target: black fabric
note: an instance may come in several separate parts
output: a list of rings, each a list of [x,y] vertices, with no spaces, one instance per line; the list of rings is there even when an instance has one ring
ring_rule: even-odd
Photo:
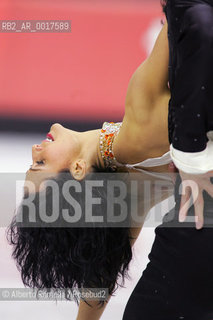
[[[186,152],[198,152],[205,149],[208,139],[206,135],[208,131],[213,130],[213,90],[212,86],[213,82],[213,0],[206,0],[202,1],[196,0],[168,0],[164,9],[168,23],[169,53],[169,80],[171,91],[171,98],[169,102],[169,114],[168,118],[169,136],[169,142],[177,149]]]
[[[179,191],[181,179],[178,174],[175,189],[175,208],[165,215],[162,224],[155,229],[156,236],[149,257],[150,262],[148,264],[132,294],[128,302],[124,313],[123,320],[174,320],[178,319],[191,320],[213,320],[213,199],[204,191],[205,206],[204,211],[205,224],[203,229],[197,230],[194,222],[190,222],[178,223],[178,216],[180,201]],[[194,216],[194,207],[192,206],[189,211],[189,216]]]

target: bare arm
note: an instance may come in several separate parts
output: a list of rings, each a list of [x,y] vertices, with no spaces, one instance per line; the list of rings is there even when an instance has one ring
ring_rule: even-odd
[[[98,305],[98,301],[89,301],[91,307],[86,304],[83,300],[80,300],[79,308],[77,318],[76,320],[99,320],[101,317],[111,297],[109,297],[108,300],[108,302],[104,303],[104,306],[100,307],[102,306]],[[131,240],[131,247],[135,243],[142,227],[140,228],[132,228],[131,231],[131,236],[135,239]]]
[[[92,306],[93,307],[88,306],[85,302],[81,300],[78,313],[77,318],[76,320],[99,320],[101,317],[110,299],[110,297],[108,301],[108,302],[104,304],[104,306],[100,308],[100,304],[98,307],[98,302],[96,301],[89,301],[89,302]],[[146,206],[146,212],[144,208],[145,208],[144,204],[143,197],[139,197],[139,208],[140,216],[142,216],[144,221],[149,211],[157,204],[161,202],[169,197],[173,194],[173,191],[171,187],[171,183],[168,183],[168,189],[163,191],[162,194],[160,191],[158,195],[157,196],[155,191],[152,191],[149,203],[150,204]],[[137,239],[140,233],[143,226],[143,222],[140,227],[132,227],[130,230],[131,238],[132,236],[131,243],[132,248]],[[154,190],[153,186],[155,185],[156,179],[155,177],[149,176],[150,181],[152,185],[151,186],[151,190]],[[147,175],[142,174],[139,180],[142,179],[147,179]],[[159,182],[159,179],[156,180]]]
[[[162,28],[159,34],[152,51],[150,55],[136,70],[132,76],[130,80],[127,92],[126,99],[126,107],[130,106],[134,106],[134,108],[141,108],[145,109],[147,105],[155,105],[155,101],[165,94],[169,94],[168,81],[168,73],[169,55],[168,38],[167,33],[168,27],[166,22]]]
[[[170,91],[168,87],[168,75],[169,53],[167,29],[167,23],[165,23],[160,32],[150,56],[137,68],[129,82],[126,98],[125,107],[125,113],[122,127],[118,136],[115,140],[113,145],[115,155],[118,161],[122,163],[134,163],[153,157],[158,157],[169,150],[168,131],[168,104],[170,97]],[[128,155],[123,147],[128,141]],[[140,147],[137,152],[133,146],[136,146],[140,141]]]
[[[169,91],[167,83],[168,83],[168,66],[169,54],[167,34],[167,23],[165,23],[157,39],[154,47],[150,55],[137,69],[133,75],[130,81],[127,93],[126,100],[126,106],[131,105],[138,105],[139,108],[150,105],[151,101],[157,99]],[[85,302],[81,300],[78,314],[76,320],[99,320],[105,309],[108,302],[104,304],[104,306],[100,308],[97,301],[89,301],[92,307],[88,306]],[[131,234],[134,239],[130,242],[132,247],[139,236],[142,226],[139,228],[131,228]],[[166,194],[163,198],[152,204],[153,206],[164,199],[170,195]],[[141,105],[141,101],[144,101],[143,105]]]
[[[104,311],[107,304],[106,302],[103,307],[100,308],[100,304],[98,307],[98,302],[96,301],[92,301],[88,302],[90,303],[92,307],[88,306],[85,302],[81,300],[80,302],[78,314],[76,320],[99,320]]]
[[[76,320],[99,320],[101,317],[111,297],[109,297],[108,300],[108,302],[104,303],[104,305],[102,308],[99,304],[98,306],[98,301],[89,301],[91,307],[86,304],[83,300],[80,300],[79,308],[77,318]],[[131,246],[133,246],[133,245],[137,239],[142,227],[140,228],[132,228],[131,231],[131,236],[135,239],[131,240]]]

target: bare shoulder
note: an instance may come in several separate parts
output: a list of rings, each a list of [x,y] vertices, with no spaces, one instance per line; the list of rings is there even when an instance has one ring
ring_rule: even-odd
[[[163,131],[168,130],[167,121],[168,123],[168,108],[169,100],[171,96],[169,88],[161,93],[153,98],[150,98],[145,95],[139,89],[134,95],[125,108],[125,115],[124,117],[125,123],[128,123],[127,128],[131,123],[131,126],[142,128],[143,127],[150,127],[153,131],[155,127]],[[131,90],[134,92],[135,89]],[[139,98],[140,94],[142,96]]]
[[[128,107],[125,113],[121,130],[114,143],[114,149],[115,155],[118,161],[124,163],[135,163],[154,157],[158,157],[169,150],[168,131],[168,103],[170,96],[169,92],[159,96],[159,99],[154,102],[154,106],[147,102],[146,111],[142,107],[140,112],[132,106]]]

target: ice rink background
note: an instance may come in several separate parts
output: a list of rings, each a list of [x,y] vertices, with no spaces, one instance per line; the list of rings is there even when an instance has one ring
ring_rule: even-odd
[[[106,320],[121,320],[123,312],[128,299],[132,291],[146,266],[148,262],[148,257],[154,238],[154,228],[147,227],[145,225],[134,247],[134,258],[130,265],[130,272],[131,280],[126,280],[125,287],[117,290],[116,295],[112,297],[101,319]],[[13,301],[0,301],[0,319],[7,320],[32,320],[43,319],[60,320],[75,319],[77,314],[77,305],[73,302],[46,302],[34,301],[36,302],[25,301],[21,302]],[[41,134],[28,134],[0,133],[0,148],[1,152],[0,163],[1,172],[25,172],[31,164],[31,148],[33,144],[38,143],[45,138]],[[5,228],[0,228],[0,288],[22,288],[23,286],[19,273],[16,268],[15,264],[11,257],[11,248],[7,243],[5,237]],[[168,209],[165,203],[165,212]],[[10,196],[8,193],[8,201],[10,201]],[[7,212],[1,212],[1,214],[7,214]]]

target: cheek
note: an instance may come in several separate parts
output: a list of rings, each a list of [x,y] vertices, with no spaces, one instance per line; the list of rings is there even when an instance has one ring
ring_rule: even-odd
[[[52,144],[47,151],[46,156],[48,162],[51,163],[53,162],[55,165],[60,166],[64,166],[66,163],[69,156],[69,150],[67,149],[65,144],[56,145]]]
[[[66,148],[63,147],[65,146],[57,145],[53,145],[49,147],[46,153],[46,157],[47,161],[51,163],[51,162],[58,163],[63,162],[63,161],[66,157]]]

